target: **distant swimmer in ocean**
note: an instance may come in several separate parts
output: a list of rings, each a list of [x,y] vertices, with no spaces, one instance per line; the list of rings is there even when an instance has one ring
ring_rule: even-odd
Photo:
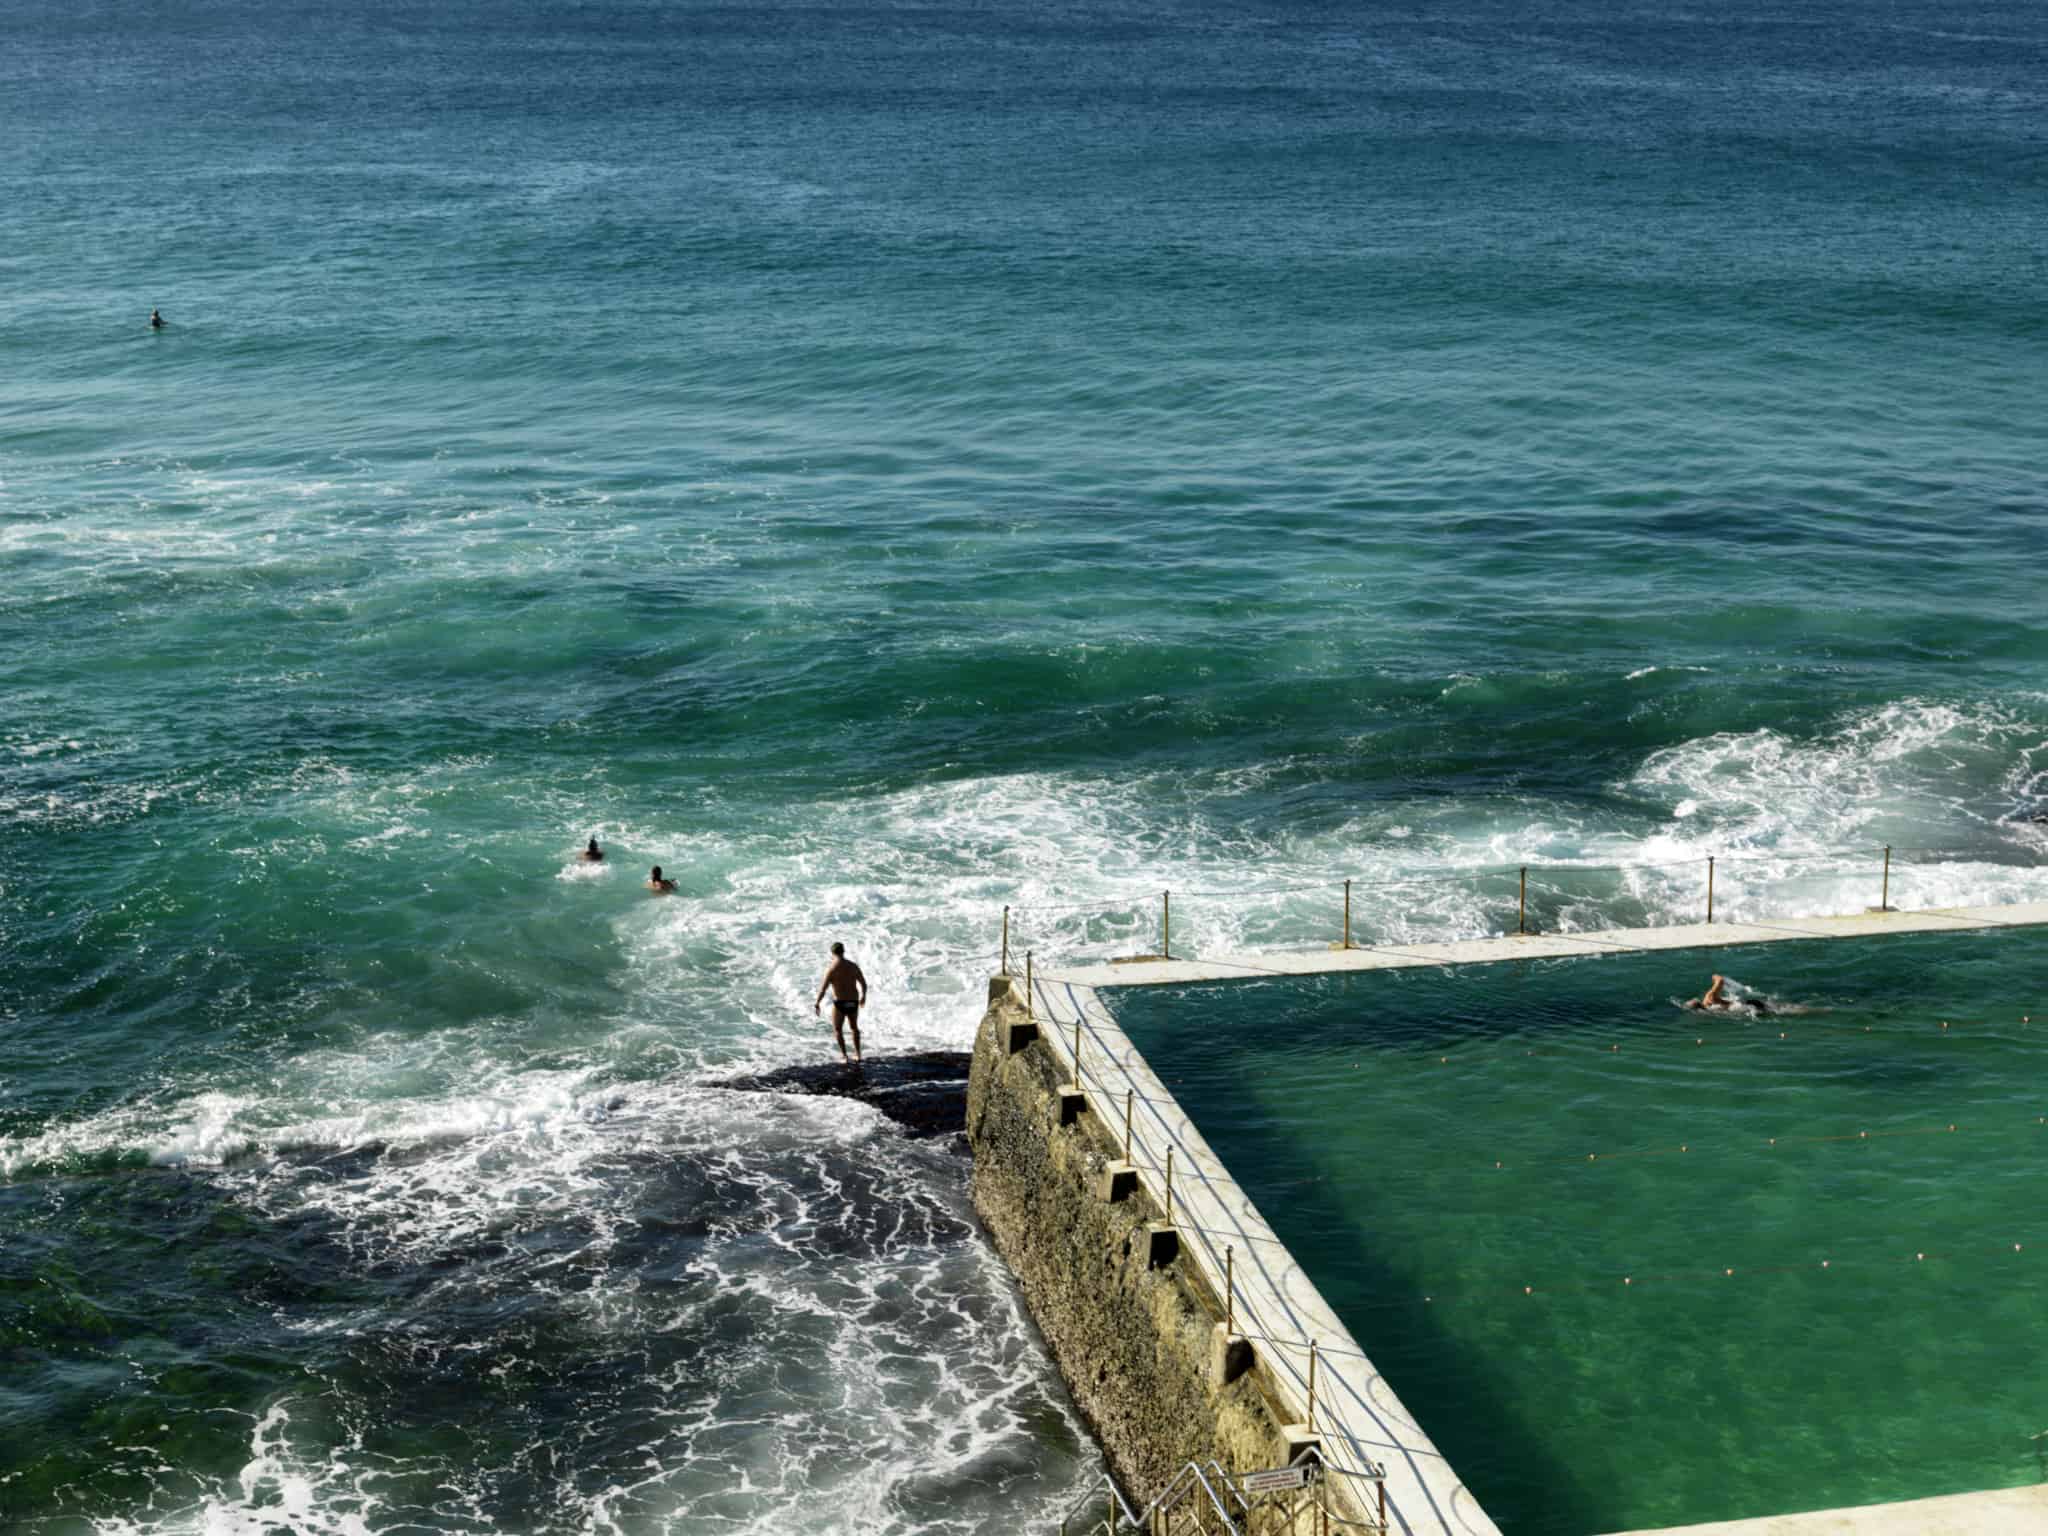
[[[153,307],[149,322],[151,329],[163,329],[166,324],[159,310]]]
[[[826,991],[831,990],[834,996],[834,1023],[835,1038],[842,1053],[842,1060],[849,1065],[861,1062],[861,1042],[858,1021],[859,1012],[867,1000],[868,984],[859,966],[846,957],[843,943],[834,942],[831,947],[832,963],[825,975],[814,1001],[814,1014],[818,1013]],[[853,1050],[851,1057],[847,1056],[845,1032],[847,1025],[852,1028]]]
[[[676,882],[663,876],[661,866],[652,866],[647,886],[648,891],[658,894],[674,894],[678,888]]]
[[[604,861],[605,855],[595,836],[591,836],[580,856],[583,862],[595,863]]]
[[[1727,978],[1719,974],[1714,974],[1708,989],[1700,998],[1684,1003],[1687,1008],[1700,1011],[1714,1010],[1748,1013],[1758,1015],[1769,1013],[1771,1008],[1763,999],[1755,997],[1733,998],[1726,994]]]

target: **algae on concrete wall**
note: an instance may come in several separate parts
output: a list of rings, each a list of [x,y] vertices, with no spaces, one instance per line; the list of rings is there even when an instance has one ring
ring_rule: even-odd
[[[1099,1104],[1061,1124],[1062,1061],[1043,1040],[1022,1044],[1023,998],[1007,978],[996,978],[976,1040],[970,1072],[967,1131],[974,1158],[972,1199],[1123,1490],[1137,1504],[1150,1499],[1188,1462],[1218,1461],[1232,1474],[1280,1465],[1288,1459],[1272,1384],[1257,1367],[1223,1386],[1212,1382],[1210,1359],[1222,1305],[1185,1256],[1153,1269],[1147,1229],[1161,1214],[1144,1191],[1112,1203],[1098,1194],[1101,1171],[1119,1153]]]

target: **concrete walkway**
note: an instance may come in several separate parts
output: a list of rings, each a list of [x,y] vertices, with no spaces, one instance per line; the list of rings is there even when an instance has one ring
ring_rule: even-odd
[[[1631,1533],[1635,1536],[2035,1536],[2048,1531],[2048,1486],[2036,1486],[1954,1495],[1904,1502]]]
[[[1099,988],[1172,985],[1277,976],[1296,976],[1430,966],[1497,963],[1506,960],[1742,946],[1802,940],[1860,938],[1911,933],[2048,925],[2048,901],[1985,907],[1960,907],[1911,912],[1895,910],[1838,916],[1543,934],[1398,945],[1359,945],[1350,949],[1288,950],[1050,968],[1040,973],[1048,979]]]

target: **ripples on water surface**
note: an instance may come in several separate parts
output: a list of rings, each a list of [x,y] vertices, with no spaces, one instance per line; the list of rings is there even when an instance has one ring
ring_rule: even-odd
[[[2038,897],[2048,733],[2039,561],[2043,26],[2033,10],[1984,5],[1778,13],[1600,9],[747,7],[580,8],[11,7],[0,23],[0,574],[0,1330],[0,1510],[21,1529],[996,1530],[1062,1506],[1092,1454],[966,1209],[964,1162],[854,1104],[716,1090],[727,1070],[823,1053],[807,1002],[828,941],[844,936],[875,980],[878,1049],[964,1047],[1003,906],[1398,878],[1525,861],[1690,866],[1540,882],[1545,921],[1581,925],[1693,916],[1697,860],[1716,853],[1731,916],[1863,906],[1875,846],[1955,850],[1939,867],[1902,855],[1895,902]],[[1322,938],[1327,894],[1177,900],[1175,937],[1190,948]],[[1422,884],[1361,902],[1362,929],[1393,937],[1497,930],[1509,892],[1497,880]],[[1152,920],[1144,909],[1018,917],[1040,954],[1125,950]],[[658,860],[682,893],[650,903],[635,883]],[[569,861],[592,831],[615,851],[597,873]]]
[[[1394,1392],[1504,1530],[1538,1536],[1644,1529],[2031,1484],[2040,1476],[2031,1360],[2040,1353],[2039,1078],[2048,1014],[2039,931],[2021,929],[1544,962],[1111,993],[1119,1018],[1373,1359]],[[1723,967],[1769,1014],[1684,1012],[1675,1004],[1705,987],[1709,967]]]

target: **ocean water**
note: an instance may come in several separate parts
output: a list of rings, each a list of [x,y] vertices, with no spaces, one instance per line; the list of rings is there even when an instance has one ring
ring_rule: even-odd
[[[1878,848],[1895,846],[1895,904],[2048,894],[2048,616],[2041,598],[2048,19],[2023,5],[1143,5],[61,5],[25,0],[0,12],[0,1528],[25,1531],[1010,1531],[1044,1521],[1093,1473],[1095,1455],[967,1206],[964,1160],[854,1102],[722,1090],[732,1071],[829,1057],[809,1000],[835,938],[872,977],[871,1052],[965,1048],[1010,904],[1015,942],[1045,958],[1128,951],[1171,886],[1175,948],[1322,939],[1350,876],[1362,936],[1493,932],[1513,918],[1499,865],[1670,867],[1531,876],[1547,924],[1690,918],[1709,854],[1730,916],[1866,906]],[[657,861],[681,883],[666,901],[638,889]]]
[[[2048,934],[2022,929],[1578,959],[1110,993],[1111,1006],[1388,1382],[1504,1532],[1586,1536],[2036,1484],[2043,1477],[2035,1363],[2048,1347],[2040,1303],[2048,1246],[2037,1191],[2048,1118],[2040,1081],[2048,1044]],[[1677,1007],[1714,969],[1771,1012],[1704,1015]]]

